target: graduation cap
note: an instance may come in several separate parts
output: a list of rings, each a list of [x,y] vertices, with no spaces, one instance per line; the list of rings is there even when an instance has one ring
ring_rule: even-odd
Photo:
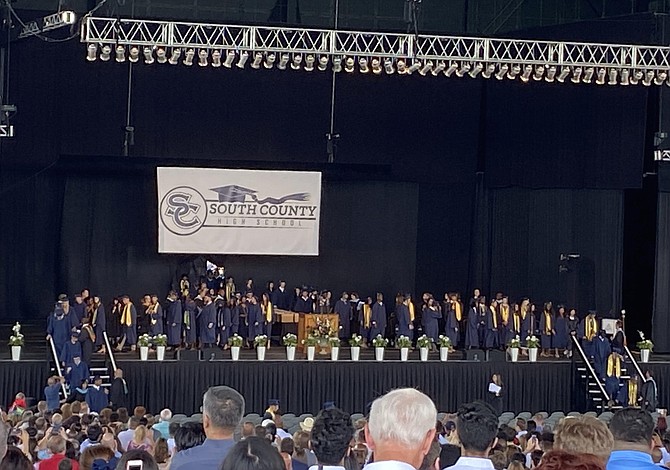
[[[229,185],[216,188],[209,189],[217,193],[219,202],[240,202],[242,203],[246,201],[246,196],[255,194],[258,191],[236,185]]]
[[[278,399],[269,399],[268,401],[268,405],[271,406],[279,406],[280,403]]]
[[[68,300],[68,296],[65,294],[60,294],[58,297],[58,302],[60,303],[67,302]]]
[[[334,408],[335,408],[335,402],[333,401],[326,401],[328,402],[324,402],[323,407],[324,410],[328,410]]]
[[[98,380],[102,380],[101,376],[100,375],[96,375],[95,377],[94,375],[93,382],[94,382]]]
[[[80,335],[79,331],[75,331],[77,330],[73,331],[72,331],[70,336],[73,337],[74,337],[78,338]]]

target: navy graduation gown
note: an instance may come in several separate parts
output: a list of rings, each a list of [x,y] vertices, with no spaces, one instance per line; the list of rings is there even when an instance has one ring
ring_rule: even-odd
[[[86,402],[88,404],[90,411],[98,413],[107,406],[109,402],[108,397],[105,391],[102,387],[98,388],[94,386],[87,387]]]
[[[240,310],[239,306],[235,306],[230,310],[231,312],[231,327],[230,336],[231,336],[235,334],[239,334],[240,314]]]
[[[445,331],[446,336],[450,339],[453,347],[456,347],[458,343],[458,339],[459,323],[456,317],[456,311],[451,302],[445,302],[445,310],[446,314]]]
[[[84,379],[88,381],[90,377],[90,373],[88,365],[82,361],[77,365],[71,363],[66,366],[71,370],[67,374],[67,380],[69,384],[73,387],[81,385]]]
[[[94,333],[91,326],[87,324],[83,325],[79,337],[79,342],[81,346],[81,358],[83,362],[90,363],[92,358],[93,353],[94,345],[93,337]]]
[[[260,306],[260,305],[249,304],[247,311],[248,334],[247,338],[252,341],[256,338],[254,337],[264,334],[264,320]]]
[[[232,313],[231,308],[227,306],[223,306],[220,311],[220,318],[221,322],[220,329],[220,339],[219,344],[222,346],[227,344],[229,338],[232,334]]]
[[[81,323],[82,319],[85,317],[86,305],[83,301],[82,303],[73,302],[71,305],[72,315],[73,313],[76,318],[76,325],[82,324]]]
[[[183,312],[184,329],[185,343],[192,344],[196,342],[197,336],[196,309],[196,305],[193,300],[189,300],[184,303],[184,314]]]
[[[386,309],[383,303],[375,302],[372,307],[371,315],[371,319],[370,338],[373,339],[377,336],[380,335],[384,336],[385,334],[387,323]]]
[[[157,304],[155,307],[151,307],[156,309],[150,315],[150,319],[149,332],[153,337],[159,334],[163,334],[163,313],[161,305]]]
[[[542,312],[540,315],[540,319],[539,326],[541,338],[541,348],[546,349],[552,348],[553,336],[553,331],[550,331],[548,334],[546,331],[547,322],[546,317],[546,313]],[[554,330],[555,328],[555,321],[553,313],[550,313],[551,330]]]
[[[64,314],[62,309],[58,308],[48,317],[47,333],[52,336],[56,351],[59,356],[63,347],[69,340],[71,336],[72,329],[77,326],[77,319],[72,314],[70,309],[70,314]],[[56,314],[58,313],[62,314],[59,316]]]
[[[203,307],[200,316],[200,338],[201,344],[214,344],[216,341],[216,307],[213,302]]]
[[[593,340],[594,346],[594,369],[596,373],[599,378],[603,378],[605,374],[605,369],[608,357],[611,353],[611,350],[609,341],[606,337],[598,336]]]
[[[100,304],[94,311],[91,321],[96,337],[95,342],[95,346],[99,347],[104,344],[104,332],[106,332],[106,315],[104,305]]]
[[[63,345],[59,358],[61,363],[68,364],[72,363],[74,357],[78,357],[82,358],[82,349],[81,345],[78,341],[74,343],[69,341]]]
[[[497,319],[497,312],[488,307],[485,313],[485,348],[490,349],[498,346],[498,329],[499,325]]]
[[[300,313],[312,313],[312,299],[308,297],[306,300],[301,297],[299,297],[296,302],[295,306],[294,311]]]
[[[470,307],[468,314],[467,323],[465,335],[465,343],[467,347],[479,347],[479,312],[476,307]]]
[[[424,334],[429,338],[435,343],[439,335],[439,328],[438,319],[441,318],[441,313],[436,307],[432,309],[428,307],[424,307],[422,311],[422,322],[424,330]]]
[[[349,338],[351,333],[351,319],[352,315],[350,303],[348,301],[344,301],[341,299],[336,302],[334,309],[334,313],[338,314],[339,318],[339,327],[340,325],[339,334],[339,338]]]
[[[554,343],[554,348],[563,349],[567,349],[569,341],[569,335],[567,319],[558,315],[555,319],[555,334],[553,339]]]
[[[166,319],[167,321],[166,330],[169,346],[176,346],[181,344],[181,331],[183,318],[182,317],[182,304],[178,301],[169,300],[168,302]]]
[[[411,339],[410,320],[410,314],[409,307],[402,303],[397,306],[396,313],[397,320],[398,324],[398,336],[405,336]]]

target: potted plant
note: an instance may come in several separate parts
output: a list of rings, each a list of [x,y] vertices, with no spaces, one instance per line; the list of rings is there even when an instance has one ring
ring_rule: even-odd
[[[383,361],[384,357],[384,349],[388,344],[388,340],[384,338],[380,333],[372,341],[373,345],[375,348],[375,357],[377,361]]]
[[[361,345],[363,344],[363,339],[361,335],[354,334],[349,340],[352,361],[359,361]]]
[[[138,338],[137,343],[139,347],[140,353],[140,360],[144,361],[148,361],[148,351],[151,344],[151,337],[147,334],[143,334]]]
[[[152,338],[152,344],[156,346],[157,360],[162,362],[164,359],[165,351],[167,344],[167,336],[163,334],[158,334]]]
[[[448,354],[450,349],[452,349],[452,343],[449,337],[444,335],[440,335],[438,339],[440,347],[440,361],[445,362],[448,360]]]
[[[295,361],[295,352],[298,339],[296,335],[292,333],[287,333],[282,340],[286,348],[287,361]]]
[[[396,343],[400,351],[400,357],[401,361],[406,362],[408,359],[409,350],[412,344],[410,338],[406,336],[402,335],[397,339]]]
[[[536,362],[537,360],[538,349],[540,345],[540,341],[535,335],[531,335],[526,338],[526,345],[528,349],[529,361],[532,362]]]
[[[242,337],[236,333],[228,339],[228,343],[231,348],[231,355],[233,361],[238,361],[241,347],[244,341]]]
[[[319,338],[313,335],[310,335],[301,342],[306,346],[307,356],[307,361],[312,361],[314,360],[316,345],[320,342]]]
[[[259,335],[254,338],[254,343],[253,343],[256,348],[257,356],[258,361],[264,361],[268,338],[266,335]]]
[[[427,335],[423,335],[417,339],[417,345],[420,349],[420,359],[424,362],[428,360],[428,352],[430,347],[432,343],[431,339],[426,336]]]
[[[520,338],[518,335],[511,339],[508,345],[508,352],[510,356],[511,362],[518,362],[519,352],[521,344]]]
[[[640,349],[641,357],[641,362],[644,363],[650,362],[649,361],[650,354],[653,349],[653,343],[651,340],[645,339],[644,333],[638,330],[639,336],[640,334],[641,341],[637,343],[637,347]]]
[[[20,333],[21,325],[17,322],[12,328],[12,334],[9,340],[9,344],[11,347],[12,361],[19,361],[20,359],[22,347],[24,344],[24,336]]]
[[[339,357],[339,351],[341,342],[338,336],[332,336],[329,338],[329,342],[331,349],[331,360],[333,361],[337,361]]]

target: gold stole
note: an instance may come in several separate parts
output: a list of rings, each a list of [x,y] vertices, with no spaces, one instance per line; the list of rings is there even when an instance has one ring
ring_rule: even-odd
[[[93,315],[91,321],[92,324],[96,324],[98,309],[98,307],[96,307],[93,312]]]
[[[620,359],[617,355],[613,354],[609,356],[607,364],[607,376],[611,377],[615,376],[620,379],[621,375],[621,363]]]
[[[181,280],[180,283],[180,291],[182,295],[185,295],[185,291],[190,289],[190,284],[188,280]]]
[[[235,288],[234,284],[226,283],[225,286],[225,290],[226,300],[230,300],[231,299]]]
[[[552,324],[551,313],[549,312],[545,312],[545,335],[550,335],[552,331]]]
[[[82,326],[82,329],[86,329],[91,339],[91,341],[95,342],[96,338],[96,336],[93,330],[89,324],[86,324]]]
[[[273,311],[272,305],[269,301],[266,306],[262,304],[262,307],[265,314],[265,317],[267,322],[271,322],[272,321],[272,317]]]
[[[509,306],[507,305],[501,305],[501,315],[503,322],[507,323],[509,319]]]
[[[152,315],[156,313],[157,311],[158,304],[151,304],[147,310],[148,315]],[[151,318],[151,324],[154,325],[157,323],[157,320],[153,318]]]
[[[514,327],[514,331],[519,332],[521,331],[521,321],[520,314],[518,314],[514,313],[513,316]]]
[[[636,406],[637,404],[637,398],[638,384],[636,380],[629,379],[628,384],[628,405],[631,406]]]
[[[494,328],[497,328],[497,314],[495,308],[496,307],[490,306],[489,308],[492,313],[493,324]]]
[[[586,321],[585,330],[585,334],[586,338],[588,341],[592,341],[593,339],[597,334],[597,322],[595,318],[587,317]]]
[[[132,303],[128,302],[123,308],[121,320],[121,324],[127,326],[132,326],[132,322],[131,309]]]
[[[415,311],[414,304],[410,301],[408,305],[409,311],[410,322],[413,322],[415,318]]]
[[[370,327],[371,313],[371,308],[368,304],[364,304],[363,307],[364,324],[364,328],[368,328]]]
[[[524,310],[523,306],[520,311],[520,315],[522,320],[525,320],[528,311],[528,307],[527,306]]]
[[[455,304],[454,308],[455,312],[456,320],[460,322],[462,318],[462,307],[460,303],[461,302],[456,301]]]

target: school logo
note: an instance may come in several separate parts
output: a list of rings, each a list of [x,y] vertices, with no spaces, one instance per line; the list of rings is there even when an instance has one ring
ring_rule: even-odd
[[[164,197],[161,202],[160,209],[160,215],[161,221],[167,230],[177,235],[190,235],[198,231],[205,224],[207,207],[205,199],[196,189],[186,186],[182,186],[171,189]]]
[[[256,193],[259,191],[236,185],[227,185],[222,187],[212,188],[210,190],[218,194],[218,202],[233,203],[240,203],[253,202],[259,204],[283,204],[289,201],[295,201],[302,202],[309,201],[310,197],[309,193],[296,193],[283,196],[279,198],[267,197],[260,200]]]

